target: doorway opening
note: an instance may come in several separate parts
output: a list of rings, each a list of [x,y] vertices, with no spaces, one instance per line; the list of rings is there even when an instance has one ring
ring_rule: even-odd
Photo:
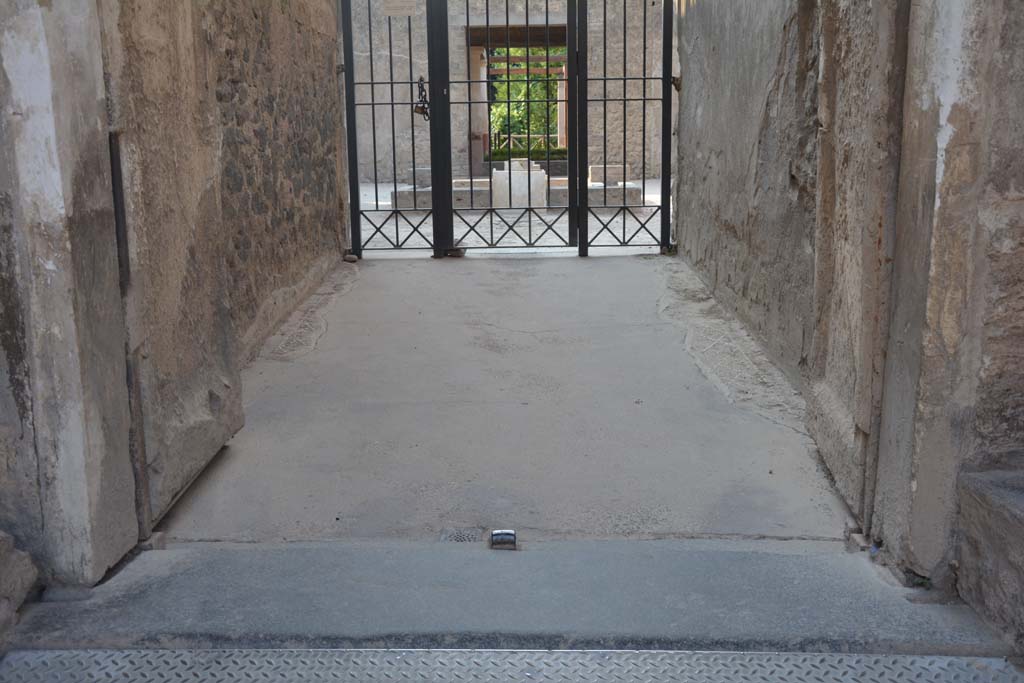
[[[352,195],[353,252],[429,248],[438,256],[466,249],[576,248],[583,257],[594,247],[670,249],[671,31],[672,5],[646,2],[605,3],[594,17],[583,2],[522,3],[505,0],[453,3],[430,0],[413,14],[392,14],[387,4],[353,3],[341,17],[352,48],[347,52],[346,89],[355,95],[348,102],[349,159]]]

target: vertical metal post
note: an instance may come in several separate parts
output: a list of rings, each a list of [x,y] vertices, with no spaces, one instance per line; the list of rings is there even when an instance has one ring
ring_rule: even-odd
[[[120,133],[111,131],[108,136],[108,142],[111,165],[111,175],[116,245],[118,259],[120,294],[126,298],[131,277],[130,266],[130,254],[128,242],[128,234],[122,160],[120,145]]]
[[[568,196],[569,246],[578,246],[578,234],[580,218],[579,209],[579,179],[578,156],[579,143],[578,132],[578,93],[577,82],[578,78],[577,51],[577,0],[567,0],[567,41],[566,51],[567,79],[565,90],[567,100],[568,136]]]
[[[661,225],[660,241],[662,250],[667,252],[671,247],[671,208],[672,126],[673,54],[674,4],[673,0],[663,0],[664,6],[662,109],[662,138],[661,142],[662,152]]]
[[[577,121],[577,134],[575,140],[577,146],[578,220],[578,250],[581,257],[587,256],[589,251],[589,215],[588,148],[588,87],[587,83],[588,73],[588,21],[587,0],[580,0],[577,5],[576,24],[576,46],[575,61],[577,69],[577,77],[576,90],[569,96],[575,96],[578,102]]]
[[[438,258],[444,257],[453,247],[453,227],[451,139],[448,0],[427,0],[427,20],[428,42],[431,154],[431,184],[434,256]]]
[[[397,177],[398,173],[397,162],[397,149],[395,97],[395,80],[394,63],[395,59],[392,16],[386,17],[389,64],[388,74],[390,89],[390,113],[391,135],[392,161],[393,190],[392,197],[397,197],[398,193]],[[402,244],[400,232],[401,226],[399,213],[395,210],[394,214],[395,228],[395,244]]]
[[[353,35],[351,9],[351,0],[339,0],[339,16],[342,30],[344,62],[343,66],[344,76],[346,123],[348,162],[350,225],[350,251],[357,257],[362,257],[362,244],[359,169],[357,143],[355,93]]]

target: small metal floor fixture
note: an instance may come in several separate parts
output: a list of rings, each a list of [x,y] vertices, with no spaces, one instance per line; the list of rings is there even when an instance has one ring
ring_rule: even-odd
[[[484,529],[475,527],[448,527],[441,530],[440,539],[443,542],[468,543],[481,543],[484,539]]]
[[[117,681],[178,682],[185,680],[222,683],[259,681],[267,683],[302,681],[418,681],[429,682],[518,681],[534,683],[588,681],[702,683],[842,683],[851,682],[893,683],[897,681],[981,683],[1018,683],[1024,681],[1024,673],[1003,659],[830,654],[591,651],[377,650],[137,650],[133,651],[27,651],[10,653],[0,664],[0,683],[19,683]]]
[[[508,529],[502,529],[500,530],[492,530],[490,536],[490,548],[497,550],[518,550],[516,530]]]

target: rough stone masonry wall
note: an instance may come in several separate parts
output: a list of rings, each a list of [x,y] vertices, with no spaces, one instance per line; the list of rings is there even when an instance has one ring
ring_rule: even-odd
[[[900,234],[896,246],[893,317],[886,372],[875,526],[885,535],[889,549],[913,571],[947,583],[956,576],[954,546],[960,473],[964,470],[1020,468],[1024,437],[1021,421],[1021,348],[1024,232],[1022,225],[1021,124],[1016,121],[1022,101],[1022,9],[1018,3],[959,0],[943,4],[915,6],[911,16],[910,64],[906,89],[906,117],[899,201]]]
[[[804,387],[808,405],[808,427],[846,502],[865,528],[871,525],[879,436],[892,257],[896,218],[909,4],[906,0],[830,0],[822,3],[795,0],[787,3],[731,3],[687,2],[681,21],[681,62],[683,66],[676,224],[681,253],[698,267],[718,295],[754,329],[788,374]]]
[[[239,370],[270,331],[339,258],[343,244],[341,215],[343,186],[338,164],[342,142],[341,106],[336,77],[336,16],[332,0],[229,0],[156,3],[139,0],[102,0],[105,56],[112,128],[120,134],[124,170],[131,277],[126,292],[129,361],[133,386],[133,442],[144,534],[243,422]]]
[[[832,0],[821,3],[821,56],[819,72],[820,96],[817,116],[819,148],[815,257],[813,331],[811,351],[805,370],[808,405],[808,425],[843,497],[866,529],[871,527],[891,284],[891,267],[896,228],[897,197],[910,0]]]
[[[972,467],[988,469],[1024,469],[1024,297],[1024,114],[1024,17],[1024,9],[1012,0],[1003,0],[981,10],[979,20],[986,38],[981,49],[978,79],[984,98],[981,105],[988,125],[972,142],[982,151],[974,188],[987,279],[983,299],[981,364],[975,430],[979,447],[972,460]]]
[[[136,544],[243,422],[239,370],[265,337],[336,261],[343,245],[342,120],[336,68],[337,34],[333,0],[191,0],[165,3],[140,0],[67,0],[51,3],[0,3],[0,526],[38,562],[44,582],[94,584]],[[119,224],[115,193],[123,188],[125,222]],[[3,598],[22,593],[20,585],[3,585]],[[117,183],[113,160],[123,166],[123,183]]]
[[[912,570],[938,580],[955,581],[963,597],[1009,631],[1024,645],[1024,419],[1024,192],[1024,126],[1019,113],[1024,105],[1024,7],[1013,1],[958,0],[950,3],[914,5],[911,21],[911,66],[908,79],[899,217],[909,246],[897,244],[893,327],[887,366],[877,514],[891,551]],[[914,401],[889,400],[911,395]]]
[[[1024,546],[1024,421],[1020,387],[1024,385],[1024,123],[1018,113],[1024,105],[1024,8],[1012,1],[956,0],[916,3],[905,0],[739,3],[686,0],[681,21],[683,78],[677,195],[677,232],[682,254],[694,262],[718,295],[757,331],[783,366],[803,384],[808,400],[808,425],[840,491],[890,566],[944,588],[955,586],[965,598],[1024,643]],[[792,26],[808,25],[820,38],[820,56],[801,61],[791,45]],[[814,136],[793,135],[814,128]],[[805,92],[787,85],[803,82]]]
[[[717,298],[735,311],[765,343],[793,377],[809,357],[813,330],[814,256],[817,153],[816,139],[818,40],[816,1],[782,0],[770,2],[697,2],[686,0],[680,20],[679,43],[682,84],[678,117],[678,172],[675,201],[676,235],[680,251],[702,274]]]
[[[17,617],[17,611],[35,586],[38,576],[37,571],[28,554],[15,548],[13,538],[0,531],[0,642],[2,642],[5,631],[15,624]]]

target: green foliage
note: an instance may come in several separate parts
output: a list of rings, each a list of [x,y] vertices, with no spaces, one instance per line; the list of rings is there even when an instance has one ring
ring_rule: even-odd
[[[566,160],[568,157],[568,150],[563,147],[552,147],[550,150],[550,158],[545,148],[536,148],[532,150],[529,155],[530,159],[536,161],[546,161],[549,157],[551,161],[560,160]],[[499,150],[494,150],[491,154],[487,156],[486,161],[507,161],[509,158],[508,150],[503,149]],[[525,151],[515,150],[512,156],[516,159],[524,159],[528,156]]]
[[[531,140],[531,146],[543,146],[547,136],[557,135],[557,102],[544,101],[557,99],[558,87],[558,77],[561,72],[561,63],[552,64],[550,78],[547,73],[527,74],[498,74],[492,78],[490,123],[494,145],[508,146],[504,142],[507,136],[538,136],[536,141]],[[546,61],[513,61],[516,56],[526,56],[527,48],[501,48],[491,50],[493,56],[512,55],[509,70],[546,69]],[[528,51],[530,56],[565,55],[565,47],[539,48],[530,47]],[[525,150],[526,140],[513,139],[512,148]]]

